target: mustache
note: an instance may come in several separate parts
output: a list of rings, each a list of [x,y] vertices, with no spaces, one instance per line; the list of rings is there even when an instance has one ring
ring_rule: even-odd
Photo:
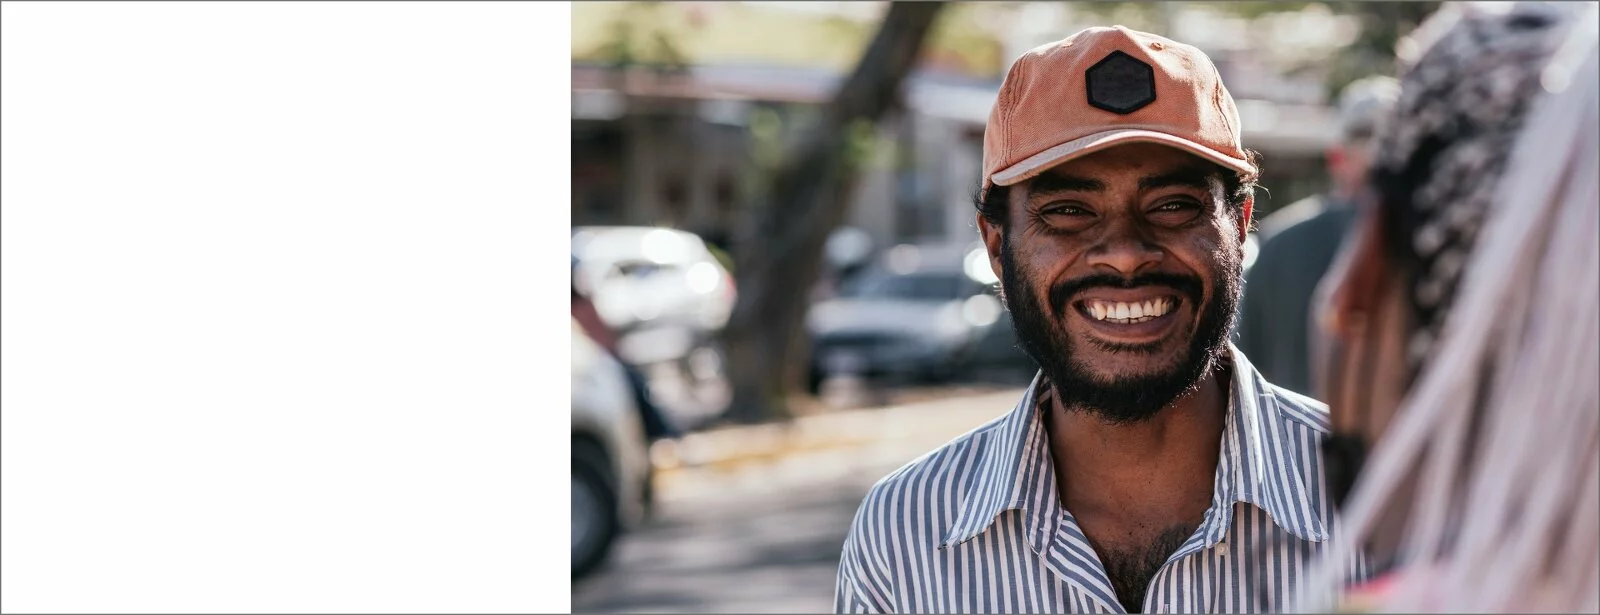
[[[1077,294],[1089,289],[1099,287],[1117,289],[1130,289],[1148,286],[1164,286],[1175,290],[1187,297],[1196,309],[1200,304],[1203,291],[1203,283],[1198,277],[1167,273],[1149,273],[1129,278],[1125,278],[1108,274],[1096,274],[1063,281],[1052,286],[1048,295],[1049,304],[1060,313],[1065,313],[1069,300]]]

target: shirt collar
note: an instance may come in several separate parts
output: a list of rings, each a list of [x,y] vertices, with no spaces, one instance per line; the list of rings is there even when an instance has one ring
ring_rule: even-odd
[[[1207,546],[1222,540],[1231,524],[1233,503],[1244,502],[1265,510],[1277,526],[1303,540],[1320,543],[1329,536],[1307,485],[1301,455],[1318,452],[1297,450],[1286,431],[1289,427],[1274,390],[1236,347],[1228,344],[1233,367],[1230,402],[1223,433],[1211,510],[1202,525]],[[984,435],[977,457],[977,470],[942,545],[947,547],[970,540],[993,525],[998,514],[1008,510],[1022,510],[1028,540],[1037,546],[1047,543],[1062,516],[1046,431],[1036,408],[1049,383],[1040,371],[1011,412]]]
[[[956,517],[942,545],[947,547],[969,540],[989,528],[1002,511],[1015,509],[1024,511],[1029,541],[1041,545],[1054,530],[1060,507],[1046,433],[1037,411],[1038,403],[1049,384],[1040,371],[1011,412],[984,434],[979,443],[975,478],[968,487]]]

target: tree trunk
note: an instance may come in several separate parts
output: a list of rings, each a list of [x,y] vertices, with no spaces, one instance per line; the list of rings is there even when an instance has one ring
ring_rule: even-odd
[[[748,423],[789,417],[786,398],[803,371],[804,322],[811,287],[818,278],[823,247],[829,233],[843,222],[849,206],[848,193],[857,172],[848,154],[850,128],[862,121],[876,123],[894,103],[903,80],[912,68],[942,2],[894,2],[859,63],[822,111],[820,124],[806,135],[772,176],[765,192],[766,203],[738,243],[738,301],[723,335],[732,390],[732,401],[724,416],[731,421]]]

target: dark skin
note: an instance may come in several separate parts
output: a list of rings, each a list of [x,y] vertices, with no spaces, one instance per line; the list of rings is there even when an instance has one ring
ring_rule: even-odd
[[[1333,266],[1320,283],[1314,305],[1318,306],[1317,325],[1333,343],[1342,347],[1342,356],[1329,356],[1327,348],[1317,362],[1322,365],[1318,395],[1329,402],[1331,427],[1338,433],[1359,434],[1369,443],[1377,443],[1392,421],[1406,391],[1405,345],[1412,328],[1406,308],[1406,278],[1398,263],[1392,262],[1382,245],[1383,221],[1377,212],[1374,193],[1368,192],[1350,237]],[[1378,519],[1366,546],[1368,556],[1380,564],[1394,558],[1404,534],[1404,521],[1411,513],[1411,500],[1403,495],[1396,495]],[[1406,476],[1396,494],[1414,493],[1419,476],[1414,472]]]
[[[1218,259],[1242,258],[1248,212],[1230,212],[1214,167],[1180,150],[1156,144],[1135,143],[1110,148],[1060,165],[1012,187],[1005,225],[993,224],[979,215],[978,223],[995,271],[1002,271],[1003,234],[1008,232],[1013,261],[1030,276],[1033,293],[1044,293],[1056,283],[1095,274],[1109,274],[1126,278],[1152,271],[1199,277],[1207,283],[1202,302],[1214,301],[1211,288]],[[1091,409],[1064,407],[1052,394],[1045,414],[1059,496],[1098,553],[1125,606],[1137,611],[1151,576],[1197,527],[1211,502],[1227,402],[1227,374],[1214,370],[1203,376],[1196,391],[1172,401],[1146,420],[1131,423],[1107,421]],[[1073,342],[1074,360],[1103,381],[1171,369],[1194,336],[1199,309],[1161,286],[1127,289],[1088,288],[1049,317]],[[1172,312],[1148,323],[1126,325],[1097,320],[1086,306],[1092,301],[1137,302],[1164,299],[1178,301]],[[1037,305],[1051,305],[1042,295]]]

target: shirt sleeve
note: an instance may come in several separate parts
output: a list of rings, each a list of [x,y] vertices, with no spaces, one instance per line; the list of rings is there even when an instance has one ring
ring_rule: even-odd
[[[893,613],[892,599],[884,572],[878,564],[881,560],[870,553],[868,542],[869,536],[862,521],[863,515],[869,507],[864,505],[854,521],[843,546],[837,578],[833,612],[841,614],[874,613]]]

